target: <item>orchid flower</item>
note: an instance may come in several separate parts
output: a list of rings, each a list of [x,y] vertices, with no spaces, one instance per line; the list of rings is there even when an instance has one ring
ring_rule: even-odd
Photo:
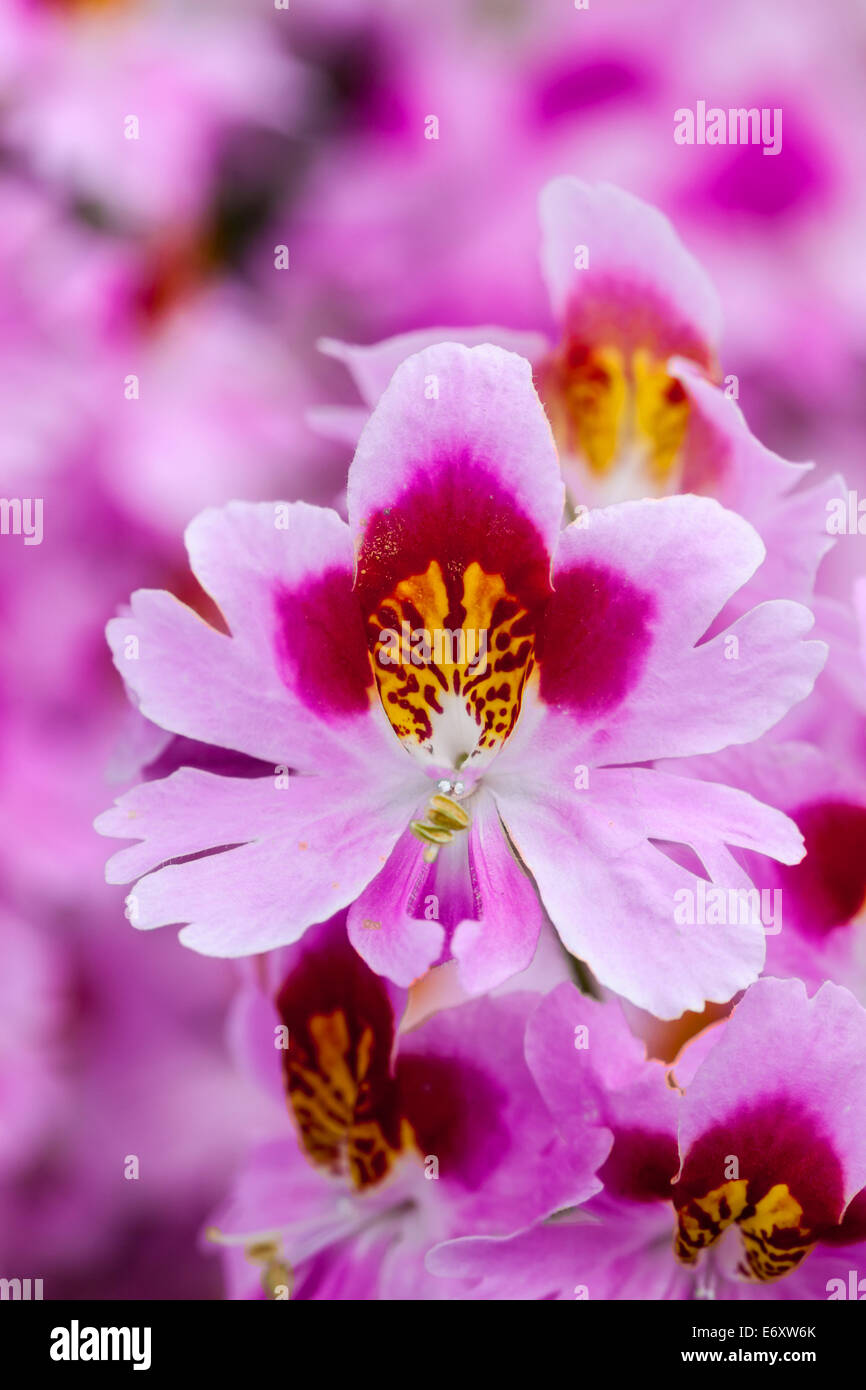
[[[802,640],[812,621],[808,609],[787,600],[765,602],[707,641],[709,625],[762,562],[763,546],[750,525],[709,498],[673,497],[602,508],[560,533],[563,491],[554,441],[525,360],[497,348],[448,344],[428,349],[402,364],[365,429],[349,475],[349,521],[307,504],[235,505],[201,514],[186,532],[192,568],[222,613],[228,632],[217,631],[166,593],[140,591],[108,631],[116,662],[144,716],[171,732],[271,762],[274,776],[224,777],[189,768],[130,791],[96,823],[101,832],[138,840],[109,863],[111,882],[138,880],[128,915],[141,928],[184,922],[183,943],[211,955],[241,956],[286,944],[347,906],[349,937],[371,967],[403,986],[452,955],[470,992],[488,990],[530,963],[545,911],[568,947],[607,985],[664,1018],[729,998],[759,975],[764,955],[764,932],[750,924],[686,930],[674,920],[672,900],[684,872],[664,846],[686,843],[712,880],[738,873],[729,845],[796,863],[802,840],[790,820],[738,790],[673,777],[641,765],[654,759],[710,752],[759,737],[810,691],[825,654],[822,644]]]

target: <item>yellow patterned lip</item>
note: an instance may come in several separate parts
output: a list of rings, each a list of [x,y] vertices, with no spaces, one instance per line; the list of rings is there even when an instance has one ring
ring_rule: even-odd
[[[304,1151],[313,1163],[350,1182],[358,1191],[382,1182],[413,1138],[409,1125],[398,1113],[395,1087],[389,1078],[374,1078],[375,1037],[372,1027],[364,1027],[355,1043],[344,1010],[338,1009],[331,1013],[312,1016],[307,1024],[312,1047],[303,1057],[287,1051],[284,1062],[289,1104],[295,1118]]]
[[[774,1184],[756,1204],[749,1201],[747,1180],[730,1180],[699,1198],[692,1198],[679,1210],[675,1246],[676,1257],[684,1264],[696,1265],[702,1251],[711,1246],[733,1223],[738,1226],[743,1243],[744,1261],[738,1268],[744,1277],[763,1282],[771,1282],[788,1274],[800,1264],[816,1243],[811,1234],[803,1225],[803,1209],[785,1183]]]
[[[690,402],[680,382],[670,375],[665,362],[643,347],[629,352],[615,346],[588,346],[565,339],[538,371],[538,387],[562,453],[580,456],[593,476],[615,482],[618,471],[634,475],[633,482],[656,494],[675,490],[681,470],[683,447],[689,420]]]
[[[457,601],[451,598],[439,561],[433,559],[424,573],[402,579],[379,604],[368,620],[368,637],[381,703],[394,730],[403,743],[457,770],[494,752],[513,730],[520,712],[525,687],[534,666],[534,631],[526,607],[507,591],[502,575],[488,573],[474,560],[450,583],[451,594],[460,593]]]

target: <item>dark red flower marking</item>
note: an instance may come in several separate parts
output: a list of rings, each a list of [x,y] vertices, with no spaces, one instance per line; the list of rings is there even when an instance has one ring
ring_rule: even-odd
[[[507,1098],[489,1076],[478,1068],[443,1057],[406,1055],[398,1058],[397,1075],[403,1110],[411,1125],[421,1154],[437,1156],[441,1178],[454,1180],[469,1190],[477,1190],[485,1183],[507,1153],[510,1140],[501,1118]]]
[[[623,1127],[614,1130],[614,1144],[610,1154],[598,1174],[606,1190],[623,1199],[641,1202],[672,1199],[671,1183],[679,1168],[679,1155],[675,1136],[662,1132],[655,1132],[633,1127]]]
[[[745,1247],[741,1273],[764,1281],[780,1278],[798,1266],[828,1228],[838,1227],[844,1203],[844,1178],[839,1160],[815,1117],[803,1103],[783,1094],[745,1104],[698,1139],[686,1156],[681,1177],[674,1187],[674,1202],[678,1212],[677,1256],[689,1265],[732,1224],[738,1225]]]
[[[348,716],[363,713],[368,707],[373,678],[360,610],[353,594],[351,576],[343,569],[335,569],[315,578],[296,591],[281,586],[274,594],[276,657],[281,677],[309,708],[318,713]]]
[[[617,706],[635,685],[641,673],[650,644],[653,601],[622,576],[588,560],[555,576],[556,589],[537,643],[541,695],[547,704],[562,706],[587,716],[596,716]]]
[[[829,801],[803,806],[789,813],[799,826],[805,840],[806,856],[798,865],[780,867],[776,870],[780,879],[786,910],[806,934],[821,937],[849,922],[861,911],[866,901],[866,807],[841,801]]]
[[[376,1183],[386,1175],[407,1140],[390,1063],[394,1037],[394,1013],[383,981],[367,968],[349,943],[342,918],[332,924],[300,958],[283,985],[277,1000],[278,1013],[289,1032],[289,1045],[282,1055],[286,1093],[304,1148],[312,1161],[350,1180],[358,1189]]]
[[[550,554],[534,525],[515,505],[495,474],[475,459],[467,447],[429,472],[415,471],[411,485],[391,505],[367,519],[358,549],[356,591],[365,616],[374,613],[382,601],[390,597],[401,580],[426,573],[434,560],[440,568],[449,598],[448,627],[460,627],[466,615],[462,605],[464,576],[474,561],[485,574],[502,576],[506,590],[536,616],[550,593]]]

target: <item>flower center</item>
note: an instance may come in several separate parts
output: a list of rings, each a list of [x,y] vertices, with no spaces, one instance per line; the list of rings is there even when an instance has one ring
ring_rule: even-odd
[[[377,606],[368,621],[368,638],[381,702],[394,731],[410,750],[454,768],[489,758],[510,734],[519,716],[525,684],[534,666],[534,628],[526,607],[507,591],[502,575],[486,573],[476,561],[447,579],[438,560],[432,560],[424,573],[402,579]]]
[[[675,489],[689,415],[689,401],[680,383],[669,375],[664,364],[643,347],[628,353],[617,347],[592,347],[567,339],[539,370],[539,392],[549,413],[555,437],[563,452],[581,456],[592,474],[601,479],[623,471],[629,477],[620,479],[657,494]],[[618,490],[626,497],[630,489],[625,485]]]
[[[310,1017],[304,1042],[294,1042],[284,1055],[284,1070],[289,1104],[296,1122],[304,1150],[314,1163],[346,1178],[359,1190],[378,1183],[388,1174],[397,1158],[411,1141],[411,1131],[400,1114],[397,1093],[392,1079],[382,1072],[372,1026],[352,1031],[345,1010],[337,1009],[332,1013]]]
[[[428,863],[434,862],[441,846],[450,843],[457,833],[468,828],[470,824],[469,813],[454,798],[462,795],[465,789],[464,782],[444,779],[437,783],[437,794],[431,798],[424,819],[410,821],[411,832],[426,845],[424,860]]]
[[[803,1209],[785,1183],[774,1184],[756,1204],[749,1201],[747,1180],[729,1180],[701,1198],[693,1198],[678,1211],[678,1226],[675,1241],[675,1253],[682,1263],[695,1265],[702,1250],[712,1245],[733,1222],[738,1225],[743,1242],[745,1261],[738,1271],[746,1277],[763,1282],[779,1279],[797,1267],[814,1246],[811,1234],[803,1225]]]

